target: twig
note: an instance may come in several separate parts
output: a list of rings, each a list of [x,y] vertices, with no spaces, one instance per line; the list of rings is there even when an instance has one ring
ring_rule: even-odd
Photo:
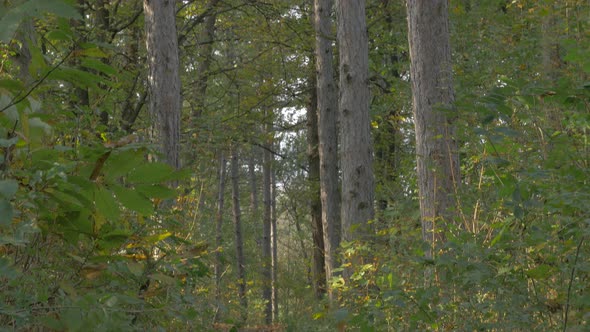
[[[39,86],[46,80],[49,75],[60,67],[69,57],[73,53],[74,49],[72,48],[59,62],[40,79],[21,97],[19,97],[20,94],[14,97],[10,103],[6,106],[0,109],[0,113],[4,112],[4,111],[13,106],[19,103],[25,99]]]

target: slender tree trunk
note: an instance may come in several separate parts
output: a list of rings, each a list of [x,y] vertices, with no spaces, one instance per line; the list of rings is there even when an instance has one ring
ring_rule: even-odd
[[[336,257],[335,252],[340,244],[340,234],[341,230],[340,217],[340,199],[338,173],[338,141],[337,134],[338,100],[334,77],[332,39],[333,35],[331,15],[333,4],[332,0],[314,0],[315,49],[317,84],[317,106],[319,142],[318,146],[320,165],[321,210],[325,273],[327,289],[330,300],[332,300],[332,293],[329,286]]]
[[[137,72],[133,87],[129,89],[125,103],[122,109],[121,120],[121,128],[128,133],[133,132],[133,126],[137,118],[147,99],[148,93],[148,89],[142,88],[145,86],[144,82],[145,78],[140,69],[138,64],[140,60],[139,53],[139,42],[141,38],[141,31],[139,25],[133,25],[131,28],[130,37],[126,44],[127,52],[127,56],[130,60],[125,67],[128,71]],[[135,96],[139,93],[140,94],[139,98]]]
[[[444,222],[452,221],[456,204],[453,196],[459,183],[459,164],[454,122],[455,116],[452,109],[454,98],[452,78],[448,10],[448,0],[408,0],[408,25],[411,65],[411,76],[416,137],[417,170],[423,239],[429,243],[432,248],[426,254],[426,258],[432,258],[434,245],[443,239]]]
[[[320,158],[318,150],[319,141],[318,132],[318,119],[317,94],[315,74],[313,74],[310,84],[311,94],[309,103],[307,106],[307,118],[308,128],[307,132],[308,150],[308,162],[309,166],[308,179],[309,186],[311,190],[310,201],[310,208],[313,244],[312,257],[312,270],[313,284],[312,286],[317,297],[321,298],[326,291],[326,269],[324,253],[325,248],[323,227],[322,222],[322,206],[320,188]]]
[[[144,8],[147,56],[149,69],[148,81],[150,94],[150,113],[157,118],[159,133],[162,143],[162,152],[166,157],[166,161],[174,168],[180,168],[179,152],[180,148],[180,118],[181,104],[177,34],[175,21],[176,7],[176,1],[170,0],[143,0]]]
[[[204,30],[201,39],[201,51],[200,49],[201,60],[198,65],[197,72],[195,103],[192,121],[196,121],[202,114],[205,107],[205,98],[208,85],[209,70],[212,58],[213,44],[217,14],[213,9],[220,0],[210,0],[207,7],[211,14],[205,18],[204,25]]]
[[[301,219],[297,210],[296,204],[293,204],[290,213],[294,221],[295,226],[297,234],[297,237],[299,241],[300,251],[302,254],[304,262],[308,262],[309,260],[308,254],[308,250],[305,244],[303,233],[301,226],[300,219]],[[312,278],[312,272],[309,264],[305,264],[307,265],[307,274],[306,272],[308,284],[313,288],[315,287]]]
[[[238,294],[242,310],[242,322],[246,322],[248,313],[247,306],[246,287],[245,264],[245,260],[243,246],[243,239],[241,221],[241,212],[239,196],[239,173],[238,154],[237,147],[232,147],[231,164],[232,197],[233,207],[233,217],[237,263],[238,283]]]
[[[20,47],[17,53],[14,57],[14,61],[19,65],[19,79],[26,85],[30,84],[33,80],[29,71],[30,64],[32,59],[31,47],[36,47],[37,41],[37,36],[32,18],[26,18],[21,23],[17,31],[17,35],[16,36],[20,43]]]
[[[257,219],[259,214],[258,191],[255,156],[256,152],[256,147],[252,145],[248,159],[248,170],[250,186],[250,212],[253,217],[253,219]]]
[[[338,2],[338,37],[340,60],[340,98],[339,102],[341,133],[342,197],[341,208],[342,236],[344,240],[367,237],[370,233],[368,229],[368,223],[374,216],[373,198],[374,194],[374,182],[372,164],[372,148],[370,128],[369,103],[370,93],[368,83],[368,41],[364,0],[343,0]],[[358,235],[352,235],[351,230],[353,224],[357,230]]]
[[[218,202],[216,219],[215,238],[216,247],[214,272],[215,276],[215,296],[217,308],[214,321],[219,322],[220,314],[219,307],[221,303],[222,292],[221,289],[222,261],[222,249],[223,243],[222,230],[225,192],[226,162],[223,151],[221,151],[219,156],[218,189]],[[233,169],[232,171],[232,182],[233,180]],[[234,219],[235,221],[235,214]]]
[[[86,9],[85,0],[76,0],[76,7],[82,18],[81,20],[72,19],[70,24],[74,30],[81,30],[83,35],[85,33],[84,31],[86,12],[85,7]],[[74,95],[76,96],[76,100],[74,102],[75,105],[89,107],[90,103],[88,89],[84,88],[76,87],[74,89]],[[70,63],[73,65],[79,65],[79,61],[73,59]],[[85,38],[81,38],[80,42],[82,43],[86,41]],[[74,47],[78,48],[80,46],[76,45]]]
[[[278,240],[277,217],[277,212],[276,197],[277,199],[276,173],[273,165],[271,168],[271,237],[272,250],[271,254],[272,258],[272,272],[271,278],[272,292],[271,296],[272,300],[272,321],[276,322],[279,316],[278,307],[278,289],[277,285],[278,281]]]
[[[97,29],[97,33],[96,36],[98,41],[102,43],[110,43],[109,37],[110,21],[110,14],[107,6],[110,0],[97,0],[95,5],[96,9],[95,17]],[[109,118],[109,114],[103,107],[100,112],[100,121],[104,126],[108,126]],[[104,63],[108,63],[108,58],[105,57],[100,60]],[[106,90],[106,86],[102,85],[100,87]]]
[[[266,324],[271,324],[273,316],[272,315],[273,310],[272,295],[272,282],[271,278],[272,272],[271,259],[271,221],[272,217],[271,212],[271,178],[272,156],[270,150],[270,144],[267,144],[268,149],[264,149],[263,154],[263,203],[264,207],[263,222],[262,256],[262,284],[263,300],[266,302],[264,312]],[[265,126],[265,133],[268,134],[271,132],[271,124],[267,123]]]

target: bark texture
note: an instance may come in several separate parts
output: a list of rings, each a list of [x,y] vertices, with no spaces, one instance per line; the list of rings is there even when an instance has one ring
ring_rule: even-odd
[[[246,322],[248,312],[247,307],[246,286],[245,263],[243,244],[243,238],[241,222],[241,214],[239,186],[239,175],[238,152],[236,147],[232,148],[231,163],[232,200],[234,232],[235,238],[236,259],[238,280],[238,295],[240,300],[240,304],[242,308],[242,322]]]
[[[321,214],[323,231],[324,257],[326,284],[329,285],[335,261],[335,250],[339,247],[341,227],[340,220],[340,199],[338,173],[338,137],[337,133],[338,103],[337,91],[334,80],[332,39],[333,33],[331,15],[333,0],[314,0],[315,49],[317,84],[318,134],[320,140],[318,145],[320,168]],[[331,299],[331,292],[328,286],[328,293]]]
[[[269,141],[267,147],[263,153],[263,203],[264,207],[263,216],[263,228],[262,251],[262,280],[263,284],[262,289],[263,300],[266,302],[264,312],[266,324],[271,324],[273,319],[272,284],[272,259],[271,254],[272,246],[271,233],[272,213],[271,178],[272,156],[270,150],[270,143]],[[271,130],[271,125],[267,123],[265,126],[265,132],[268,134]]]
[[[452,106],[454,99],[452,76],[448,10],[448,0],[409,0],[407,4],[411,66],[411,76],[416,137],[417,170],[423,239],[432,245],[427,255],[430,259],[433,255],[432,249],[436,242],[442,240],[441,226],[452,219],[455,212],[455,203],[454,194],[459,183],[459,164],[454,122],[455,116]]]
[[[342,195],[341,208],[342,236],[343,240],[350,240],[368,234],[367,223],[374,215],[373,199],[374,195],[374,182],[372,164],[372,147],[370,131],[369,101],[370,93],[368,83],[368,40],[365,13],[365,0],[343,0],[338,2],[338,37],[340,60],[340,98],[339,102],[341,133]],[[351,230],[353,225],[359,235],[352,235]]]
[[[312,76],[311,83],[311,95],[309,103],[307,106],[307,124],[308,162],[309,166],[308,179],[309,187],[311,192],[309,201],[310,205],[311,224],[313,245],[312,256],[312,275],[313,281],[312,286],[315,294],[319,299],[326,291],[326,275],[324,251],[325,249],[323,228],[322,221],[322,205],[320,191],[320,161],[318,149],[319,142],[318,131],[318,117],[316,85],[315,75]]]
[[[150,95],[150,113],[157,118],[158,128],[162,144],[162,152],[166,156],[166,160],[173,168],[180,168],[179,154],[181,97],[180,92],[179,63],[176,25],[175,23],[176,1],[170,0],[143,0],[144,7],[146,38],[147,57],[149,69],[148,79]]]
[[[215,254],[215,264],[214,268],[215,282],[215,294],[217,309],[214,319],[217,323],[220,318],[220,312],[219,307],[221,303],[221,293],[222,295],[221,286],[222,264],[222,253],[221,249],[223,245],[223,236],[222,232],[224,205],[225,192],[226,162],[225,157],[223,152],[220,152],[219,161],[218,182],[218,189],[217,212],[216,217],[215,240],[216,249]]]
[[[195,104],[192,120],[196,123],[203,112],[205,107],[205,98],[208,85],[209,71],[212,59],[213,51],[213,44],[217,14],[213,9],[217,6],[220,0],[210,0],[207,9],[210,14],[204,19],[204,29],[201,37],[200,56],[201,60],[198,65],[197,74]]]
[[[271,285],[272,313],[272,322],[277,322],[279,314],[278,307],[278,290],[277,286],[278,278],[278,241],[277,218],[277,214],[276,197],[277,199],[276,174],[275,169],[271,165],[271,244],[272,248],[271,255]]]

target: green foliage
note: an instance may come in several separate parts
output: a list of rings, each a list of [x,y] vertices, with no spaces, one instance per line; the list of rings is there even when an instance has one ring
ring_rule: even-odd
[[[416,185],[405,12],[403,1],[367,1],[369,17],[371,107],[378,209],[372,241],[343,243],[339,253],[341,266],[332,282],[336,300],[332,307],[312,291],[309,202],[314,192],[307,181],[305,124],[297,113],[308,104],[313,39],[309,3],[298,5],[290,1],[251,2],[221,1],[215,6],[216,28],[212,42],[203,39],[208,2],[185,2],[178,13],[178,30],[185,42],[182,46],[183,125],[183,160],[188,167],[178,172],[158,160],[149,117],[144,110],[146,78],[140,1],[123,1],[108,7],[111,25],[107,32],[95,22],[98,12],[94,4],[77,9],[70,0],[0,1],[0,305],[0,326],[13,330],[208,330],[216,319],[228,324],[243,324],[238,318],[248,313],[247,326],[264,321],[260,265],[261,211],[254,208],[246,180],[261,183],[260,146],[274,139],[279,245],[279,319],[287,331],[333,331],[338,328],[362,331],[476,331],[498,330],[583,331],[588,329],[590,261],[589,119],[588,3],[581,1],[484,1],[451,1],[455,92],[463,184],[456,193],[457,219],[449,222],[434,259],[425,260]],[[251,157],[254,168],[240,167],[240,180],[248,307],[242,309],[238,298],[229,189],[224,210],[217,212],[219,152],[239,147],[241,163]],[[549,69],[543,57],[546,46],[559,50],[558,65]],[[218,255],[222,269],[219,283],[212,277],[213,254]],[[222,219],[222,245],[214,248],[217,213]],[[263,124],[273,122],[274,132],[262,133]],[[35,29],[29,36],[21,27],[30,23]],[[211,67],[202,74],[200,67],[208,60]],[[208,89],[200,90],[203,76]],[[209,57],[204,45],[213,45]]]

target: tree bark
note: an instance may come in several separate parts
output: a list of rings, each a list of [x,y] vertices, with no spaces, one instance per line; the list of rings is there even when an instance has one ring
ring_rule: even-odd
[[[263,218],[262,260],[262,284],[263,299],[265,302],[264,314],[266,324],[271,324],[273,317],[272,288],[272,282],[271,278],[272,274],[271,257],[271,250],[272,246],[271,241],[271,218],[272,220],[271,209],[272,202],[271,199],[271,178],[272,156],[270,149],[270,142],[267,142],[267,147],[263,152],[263,203],[264,207]],[[265,133],[268,134],[271,132],[271,125],[267,123],[265,126]]]
[[[179,69],[179,61],[175,17],[176,9],[175,5],[176,1],[170,0],[143,0],[144,7],[147,55],[149,70],[148,80],[150,95],[150,113],[157,118],[158,128],[162,143],[162,152],[169,164],[176,169],[180,167],[179,151],[180,133],[180,119],[181,103]]]
[[[320,169],[321,215],[322,225],[325,273],[327,289],[330,300],[332,300],[332,293],[329,287],[336,256],[335,252],[340,244],[340,234],[341,230],[340,217],[340,199],[338,173],[338,141],[337,134],[338,102],[334,80],[333,61],[331,12],[333,5],[332,0],[314,0],[315,49],[317,84],[317,98],[318,134],[319,142],[318,146]]]
[[[109,11],[107,7],[109,0],[97,0],[95,5],[96,9],[95,18],[97,31],[96,36],[97,40],[102,43],[108,43],[111,41],[108,38],[110,26],[110,15]],[[109,113],[103,108],[100,112],[100,121],[104,126],[108,126],[109,120]],[[103,58],[100,60],[104,63],[108,63],[108,58]],[[100,84],[100,87],[106,90],[106,86]]]
[[[341,204],[342,239],[348,241],[354,238],[363,238],[369,234],[368,221],[373,219],[374,213],[373,199],[374,195],[374,182],[372,164],[372,147],[370,129],[369,102],[370,93],[368,83],[368,41],[364,0],[343,0],[338,2],[338,37],[340,60],[340,98],[339,103],[341,128],[342,199]],[[356,229],[357,235],[351,233],[352,228]]]
[[[429,1],[409,0],[407,5],[408,13],[408,25],[411,65],[411,75],[416,142],[417,168],[420,207],[423,239],[429,243],[431,248],[426,254],[426,258],[432,258],[434,245],[443,239],[444,222],[452,221],[456,204],[453,196],[459,183],[459,162],[455,132],[453,105],[454,99],[452,76],[448,10],[448,0],[433,0]]]
[[[221,298],[222,291],[221,290],[222,260],[222,254],[223,238],[222,229],[223,219],[225,190],[226,164],[224,153],[220,152],[219,158],[218,187],[218,202],[216,219],[215,238],[216,247],[214,272],[215,278],[215,295],[217,308],[216,313],[214,318],[215,322],[218,322],[220,318],[220,314],[219,307],[222,299]],[[232,173],[232,185],[233,183],[233,171]],[[236,217],[234,213],[234,221]]]
[[[78,30],[78,31],[81,36],[85,36],[85,30],[84,32],[85,24],[86,12],[85,8],[86,6],[84,0],[76,0],[76,6],[79,13],[82,18],[81,20],[72,19],[70,24],[74,30]],[[80,106],[89,107],[90,103],[89,93],[87,88],[74,87],[74,94],[76,98],[73,103],[74,104]],[[70,61],[71,65],[78,66],[80,62],[75,58]],[[85,37],[80,37],[80,44],[87,41]],[[74,45],[77,49],[80,45]]]
[[[308,127],[307,131],[308,153],[308,162],[309,166],[308,181],[311,193],[310,196],[310,209],[312,232],[313,247],[312,252],[312,274],[313,282],[312,286],[317,298],[321,298],[326,291],[326,269],[324,253],[325,253],[325,237],[322,222],[322,207],[320,187],[320,158],[318,150],[319,143],[318,128],[318,119],[317,94],[315,74],[313,74],[310,84],[311,94],[309,103],[307,106],[307,119]]]
[[[276,175],[275,169],[271,165],[271,243],[272,247],[271,256],[271,286],[272,290],[271,294],[272,304],[272,321],[274,322],[278,321],[279,312],[278,311],[278,290],[277,286],[278,276],[278,240],[277,217],[277,209],[276,200],[277,196]]]
[[[210,0],[207,9],[211,13],[205,18],[204,25],[204,30],[201,39],[201,51],[200,49],[201,60],[198,65],[197,72],[195,104],[192,121],[196,122],[203,112],[205,107],[205,98],[208,85],[209,71],[213,53],[213,43],[217,13],[212,10],[220,0]]]
[[[248,159],[248,170],[250,186],[250,212],[254,220],[258,219],[259,214],[258,193],[258,189],[256,169],[256,162],[255,157],[256,151],[256,147],[252,145]]]
[[[236,253],[237,261],[238,285],[238,294],[242,310],[241,315],[242,322],[246,322],[248,313],[247,307],[248,307],[246,292],[245,260],[243,246],[243,239],[241,221],[241,210],[239,196],[239,173],[238,154],[237,147],[232,147],[231,164],[232,197],[233,207],[233,217]]]

